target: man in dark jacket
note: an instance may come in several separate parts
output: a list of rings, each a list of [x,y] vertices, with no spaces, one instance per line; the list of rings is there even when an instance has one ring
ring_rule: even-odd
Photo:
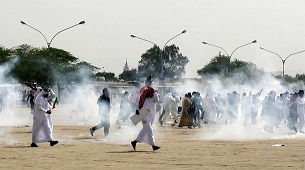
[[[99,109],[100,123],[97,125],[91,128],[90,129],[90,134],[93,136],[94,131],[100,129],[104,127],[104,138],[106,138],[107,137],[109,133],[110,123],[110,111],[111,107],[110,105],[109,90],[106,88],[103,89],[103,93],[98,99],[97,104],[99,105]]]

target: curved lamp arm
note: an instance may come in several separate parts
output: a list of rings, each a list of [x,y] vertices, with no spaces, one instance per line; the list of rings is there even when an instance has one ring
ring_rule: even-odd
[[[233,51],[230,56],[230,59],[231,57],[236,50],[242,47],[246,46],[250,44],[258,42],[255,40],[251,42],[240,46],[233,50]]]
[[[49,44],[45,36],[42,32],[35,28],[29,25],[23,21],[21,21],[21,24],[25,25],[35,30],[41,34],[44,38],[49,48]]]
[[[161,52],[161,67],[162,77],[164,77],[164,73],[163,66],[164,65],[163,60],[163,56],[164,50],[167,44],[173,39],[181,35],[182,34],[186,33],[186,30],[183,30],[182,32],[173,37],[167,41],[163,47],[162,51]]]
[[[305,52],[305,50],[301,51],[298,52],[294,53],[293,53],[289,55],[285,58],[285,62],[290,56],[297,54],[304,52]]]
[[[284,61],[283,59],[280,55],[276,53],[261,47],[260,48],[260,49],[267,51],[276,55],[282,60],[283,63],[286,59]],[[288,57],[287,56],[287,58],[288,58]]]
[[[219,46],[211,44],[206,42],[201,42],[204,44],[216,47],[221,49],[225,52],[227,56],[229,56],[226,50]]]
[[[149,40],[139,37],[135,36],[136,35],[131,35],[132,38],[136,38],[142,40],[153,44],[157,46],[157,44]]]
[[[162,51],[163,51],[166,45],[173,39],[179,36],[184,33],[186,33],[186,30],[183,30],[182,32],[168,40],[165,44]]]
[[[71,28],[76,27],[74,26],[85,24],[85,21],[81,21],[80,23],[74,25],[64,29],[58,32],[53,36],[51,40],[48,44],[48,46],[49,48],[52,42],[55,37],[56,36],[60,33]]]

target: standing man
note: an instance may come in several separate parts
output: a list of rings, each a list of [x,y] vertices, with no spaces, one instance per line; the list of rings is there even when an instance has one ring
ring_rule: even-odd
[[[48,102],[48,100],[54,98],[55,94],[52,90],[48,88],[44,88],[37,96],[34,101],[35,101],[32,132],[32,142],[31,147],[37,147],[39,146],[35,143],[50,142],[50,146],[54,146],[59,142],[53,140],[53,125],[51,117],[51,106]]]
[[[304,119],[305,115],[305,104],[304,91],[302,90],[300,90],[298,94],[298,97],[296,101],[297,105],[298,121],[296,125],[295,126],[294,130],[298,133],[304,133],[305,131],[305,123]]]
[[[164,115],[163,112],[160,117],[160,124],[162,128],[164,122],[166,122],[166,120],[167,120],[169,116],[173,116],[173,117],[175,116],[175,122],[177,118],[177,116],[175,115],[173,115],[171,114],[172,106],[175,101],[173,94],[171,92],[167,93],[164,97],[163,108]]]
[[[190,107],[192,103],[190,99],[192,97],[190,92],[186,94],[185,95],[185,96],[182,101],[182,114],[179,125],[177,126],[179,127],[188,126],[190,121],[190,117],[188,112],[188,108]]]
[[[34,112],[34,98],[35,90],[32,89],[30,92],[30,93],[27,98],[28,106],[30,106],[31,112],[32,115]]]
[[[105,87],[102,91],[103,93],[98,99],[97,104],[99,105],[99,109],[100,123],[97,125],[91,128],[90,129],[90,134],[93,136],[94,131],[100,129],[104,127],[104,138],[107,138],[109,133],[110,123],[110,111],[111,107],[110,105],[109,90],[106,88]]]
[[[139,102],[138,107],[139,110],[136,110],[136,114],[140,114],[139,111],[144,105],[148,108],[150,112],[146,115],[142,121],[143,128],[142,128],[137,137],[134,141],[130,142],[134,150],[136,150],[136,146],[137,142],[143,142],[152,146],[153,151],[160,149],[160,147],[156,145],[154,138],[153,130],[152,125],[154,121],[156,112],[156,105],[159,100],[158,95],[158,93],[151,87],[150,87],[152,82],[151,77],[150,75],[145,82],[146,86],[142,87],[142,93],[141,93]]]

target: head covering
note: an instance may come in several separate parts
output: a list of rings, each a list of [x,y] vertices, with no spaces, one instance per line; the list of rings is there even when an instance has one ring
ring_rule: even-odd
[[[125,95],[129,95],[129,93],[130,92],[126,91],[122,94],[125,96]]]
[[[104,93],[107,91],[109,91],[108,88],[105,88],[101,91]]]
[[[143,106],[146,98],[152,98],[154,95],[155,90],[149,86],[145,86],[145,88],[143,92],[141,94],[139,104],[139,108],[140,110]]]
[[[42,92],[42,95],[44,95],[48,94],[48,96],[51,92],[52,91],[48,88],[44,88],[41,92]]]
[[[145,86],[151,86],[152,82],[152,76],[150,74],[145,81]]]
[[[51,93],[51,89],[50,88],[46,88],[42,89],[42,87],[40,93],[38,90],[34,95],[34,103],[37,103],[37,100],[38,98],[47,94],[50,95]]]

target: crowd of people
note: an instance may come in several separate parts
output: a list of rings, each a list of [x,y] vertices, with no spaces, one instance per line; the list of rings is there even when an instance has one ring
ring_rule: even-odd
[[[225,96],[218,93],[207,92],[203,98],[198,91],[186,93],[183,98],[179,92],[175,91],[165,94],[161,103],[159,99],[154,109],[154,111],[158,117],[158,122],[161,127],[167,124],[180,127],[186,126],[191,129],[196,127],[201,128],[203,124],[240,124],[244,126],[257,126],[258,122],[261,125],[263,130],[270,133],[274,133],[274,128],[279,127],[281,123],[286,127],[298,133],[305,133],[305,127],[304,117],[305,113],[305,107],[304,90],[292,94],[287,91],[277,95],[275,91],[271,90],[266,96],[262,96],[263,89],[254,94],[250,93],[244,93],[240,94],[236,91],[229,93]],[[139,97],[141,94],[139,85],[137,83],[135,89],[131,94],[126,90],[120,98],[120,110],[116,121],[117,125],[125,121],[131,124],[129,119],[139,107]],[[157,94],[158,98],[161,98],[160,94]]]
[[[294,93],[285,92],[277,94],[274,90],[269,91],[266,96],[262,96],[263,89],[254,94],[250,93],[244,93],[240,94],[236,91],[224,95],[219,93],[205,92],[204,98],[199,91],[188,92],[182,95],[177,91],[171,91],[162,96],[151,86],[152,82],[151,75],[146,80],[143,88],[138,81],[132,91],[124,91],[121,95],[116,92],[111,92],[109,88],[104,88],[98,98],[94,93],[86,93],[81,95],[87,100],[77,100],[76,107],[71,112],[70,118],[81,117],[83,118],[92,116],[93,112],[98,112],[100,123],[90,128],[90,133],[93,137],[95,131],[103,128],[105,139],[109,135],[111,123],[110,118],[111,112],[115,112],[117,116],[115,122],[117,125],[126,124],[132,125],[130,118],[134,114],[139,115],[142,107],[145,106],[149,109],[149,113],[141,120],[143,127],[134,141],[130,141],[134,151],[138,142],[142,142],[151,145],[153,150],[161,149],[155,144],[153,129],[153,123],[157,122],[161,128],[166,125],[190,128],[188,129],[200,128],[205,124],[240,124],[244,126],[253,126],[262,125],[262,129],[269,133],[273,133],[275,128],[282,125],[298,133],[305,133],[305,105],[304,90]],[[32,147],[38,147],[37,143],[46,142],[50,142],[50,146],[56,145],[59,141],[54,141],[52,133],[53,127],[51,116],[54,101],[55,97],[55,93],[49,88],[42,88],[32,87],[26,99],[33,115]],[[11,102],[8,92],[4,91],[1,95],[1,114],[6,114],[6,109]],[[90,114],[85,111],[89,103],[96,103],[97,109],[89,110]],[[154,120],[157,115],[157,121]]]

